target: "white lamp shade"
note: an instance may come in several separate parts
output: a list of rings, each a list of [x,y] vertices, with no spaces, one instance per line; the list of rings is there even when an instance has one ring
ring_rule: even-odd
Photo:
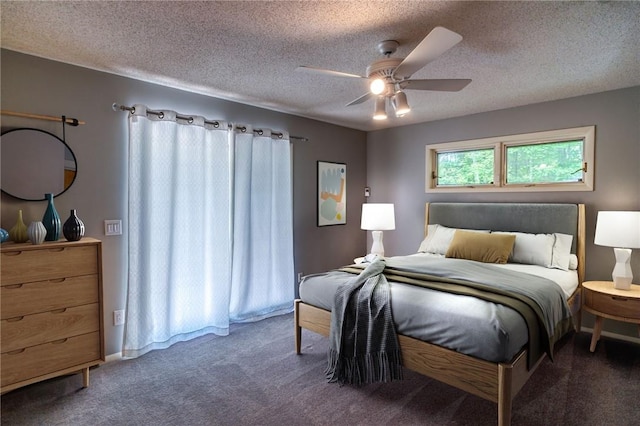
[[[600,211],[597,216],[596,229],[594,243],[598,245],[620,248],[640,248],[640,211]]]
[[[380,231],[387,230],[391,230],[395,229],[395,225],[394,204],[390,203],[367,203],[362,205],[361,229],[366,230]]]

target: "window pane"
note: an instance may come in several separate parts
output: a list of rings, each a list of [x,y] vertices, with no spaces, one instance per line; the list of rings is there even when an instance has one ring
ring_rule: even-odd
[[[566,141],[526,145],[506,146],[506,166],[507,172],[506,183],[511,184],[581,182],[583,175],[583,140],[576,140],[572,141]]]
[[[462,186],[475,185],[485,185],[493,183],[494,165],[494,148],[484,149],[447,152],[437,152],[437,186],[450,185]]]

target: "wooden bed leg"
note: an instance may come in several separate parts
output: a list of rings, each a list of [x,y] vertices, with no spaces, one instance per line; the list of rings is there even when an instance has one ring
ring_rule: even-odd
[[[294,301],[294,315],[295,337],[295,353],[300,355],[301,351],[301,328],[299,325],[299,308],[300,300],[298,299]]]
[[[579,283],[580,287],[577,291],[577,303],[579,307],[575,315],[576,319],[575,324],[575,329],[576,333],[580,333],[581,331],[582,319],[582,313],[583,311],[581,307],[582,307],[584,294],[581,287],[581,283],[580,285]]]
[[[506,367],[502,364],[498,364],[498,426],[509,426],[511,423],[512,397],[512,370]]]

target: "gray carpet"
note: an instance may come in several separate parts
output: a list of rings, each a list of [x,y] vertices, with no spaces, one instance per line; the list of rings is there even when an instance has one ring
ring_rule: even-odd
[[[405,369],[405,381],[364,386],[360,388],[325,383],[324,374],[328,339],[304,330],[303,335],[303,355],[294,355],[293,315],[286,315],[255,323],[234,325],[228,337],[206,336],[162,350],[149,353],[139,359],[111,362],[92,370],[90,388],[81,389],[81,375],[57,378],[10,392],[1,397],[1,425],[348,425],[495,425],[497,421],[496,405]],[[520,425],[638,425],[640,409],[640,346],[604,338],[593,355],[588,351],[590,334],[580,333],[563,340],[554,363],[546,360],[514,400],[512,424]]]

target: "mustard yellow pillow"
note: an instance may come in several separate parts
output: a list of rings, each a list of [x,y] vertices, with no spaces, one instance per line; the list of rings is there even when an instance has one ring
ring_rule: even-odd
[[[504,264],[506,263],[513,248],[515,240],[515,235],[505,234],[490,234],[456,230],[452,241],[446,253],[446,257],[472,260],[487,263],[497,263]]]

